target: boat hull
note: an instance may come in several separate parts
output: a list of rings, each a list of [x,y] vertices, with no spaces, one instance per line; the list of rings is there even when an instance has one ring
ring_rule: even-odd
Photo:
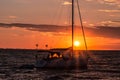
[[[41,69],[88,69],[87,62],[87,60],[85,59],[70,59],[66,60],[62,59],[56,59],[52,60],[40,60],[36,63],[35,67]]]

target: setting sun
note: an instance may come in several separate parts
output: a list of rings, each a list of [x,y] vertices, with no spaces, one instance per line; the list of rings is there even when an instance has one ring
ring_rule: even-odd
[[[80,42],[79,41],[75,41],[74,43],[74,47],[75,45],[76,47],[80,46]]]

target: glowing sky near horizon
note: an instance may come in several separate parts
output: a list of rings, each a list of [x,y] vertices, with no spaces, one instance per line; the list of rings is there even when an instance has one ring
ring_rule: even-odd
[[[21,23],[36,24],[40,24],[59,25],[68,25],[70,24],[71,8],[71,0],[0,0],[0,23]],[[35,48],[35,44],[38,43],[39,44],[39,48],[45,48],[45,44],[49,44],[49,48],[60,47],[67,47],[71,46],[71,36],[65,33],[60,33],[59,31],[59,36],[57,32],[52,33],[48,31],[49,32],[36,31],[32,31],[21,28],[16,27],[10,28],[6,28],[2,26],[0,28],[0,48],[30,48],[34,49]],[[120,27],[120,0],[79,0],[82,16],[84,26],[91,27],[89,28],[94,28],[94,26],[103,26],[101,25],[116,27]],[[87,36],[87,41],[89,50],[90,49],[120,49],[120,38],[109,37],[93,35],[94,34]],[[75,11],[76,16],[75,17],[75,24],[78,25],[79,25],[79,20],[77,11]],[[81,45],[85,45],[83,43],[83,41],[81,37],[76,39],[78,39],[81,41]],[[87,35],[90,34],[89,31]]]

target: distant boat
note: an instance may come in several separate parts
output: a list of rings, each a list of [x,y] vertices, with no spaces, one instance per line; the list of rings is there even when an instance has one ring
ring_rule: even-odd
[[[88,60],[87,51],[83,51],[82,52],[79,50],[75,50],[73,49],[74,45],[73,46],[74,38],[74,0],[72,0],[72,46],[71,48],[63,49],[65,50],[61,49],[56,50],[58,49],[51,50],[47,53],[49,54],[43,54],[46,56],[39,57],[42,55],[36,55],[36,62],[35,67],[38,68],[42,68],[40,69],[45,68],[60,69],[60,68],[63,69],[76,69],[74,68],[79,69],[86,69],[88,68],[87,63],[88,65]],[[83,31],[84,41],[85,40],[85,36]],[[81,14],[79,16],[81,19]],[[83,30],[83,28],[81,29]],[[86,49],[87,50],[87,46]],[[80,14],[80,11],[79,12]],[[85,43],[86,45],[86,42]]]

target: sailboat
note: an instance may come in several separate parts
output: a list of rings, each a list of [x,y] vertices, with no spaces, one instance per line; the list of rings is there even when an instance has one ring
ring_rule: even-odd
[[[41,69],[45,68],[49,69],[47,68],[58,69],[76,69],[74,68],[81,69],[86,69],[88,68],[87,63],[88,65],[88,60],[87,51],[85,51],[82,52],[74,50],[74,0],[72,0],[72,22],[71,20],[72,24],[72,47],[70,48],[68,48],[62,52],[62,50],[60,51],[55,50],[51,50],[47,53],[49,54],[44,54],[47,56],[43,58],[39,58],[37,54],[36,57],[36,62],[35,66],[36,68],[40,68]],[[85,40],[85,36],[84,32],[83,31],[84,39]],[[82,30],[83,29],[83,25],[80,26],[82,26]],[[78,16],[81,18],[81,15]],[[86,44],[86,40],[85,42],[85,46]],[[69,50],[69,52],[66,51]],[[82,24],[82,22],[80,23]],[[87,46],[86,49],[87,50]],[[65,51],[67,52],[64,52]]]

